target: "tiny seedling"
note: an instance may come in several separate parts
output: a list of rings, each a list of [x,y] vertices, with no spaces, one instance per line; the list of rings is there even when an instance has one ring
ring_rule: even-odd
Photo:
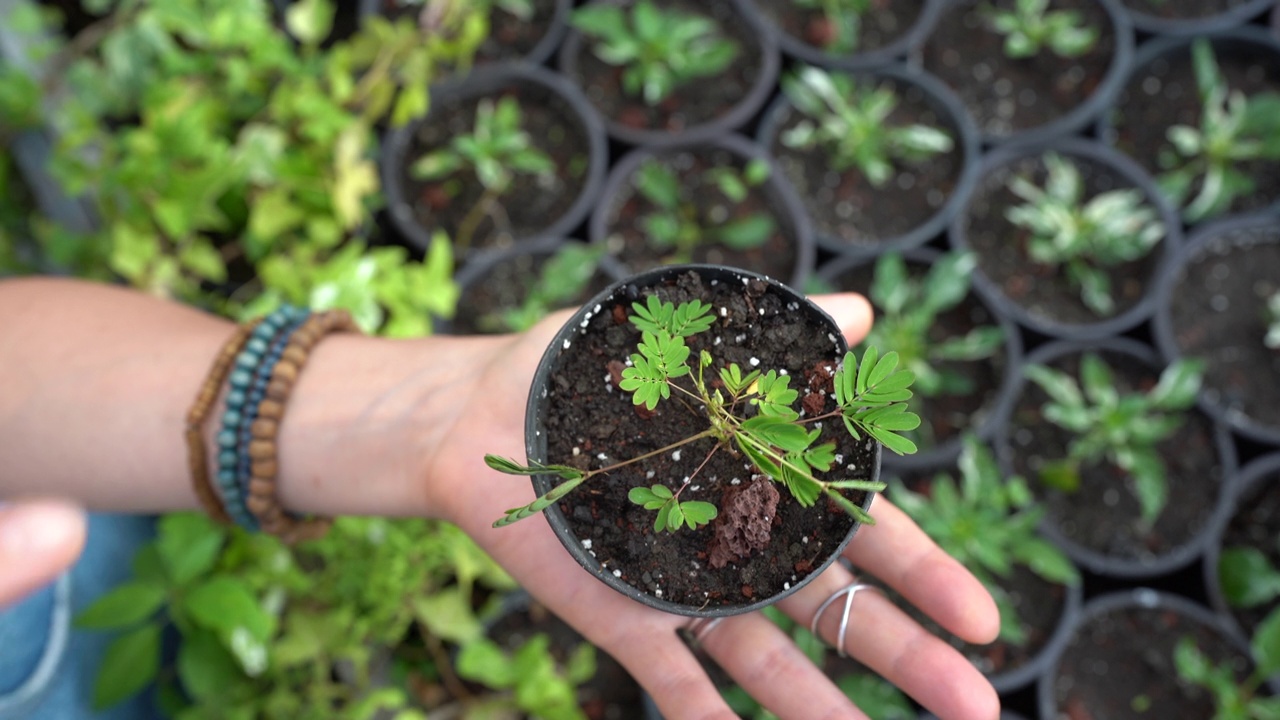
[[[820,12],[827,27],[826,36],[820,44],[824,50],[834,53],[851,53],[858,50],[863,18],[872,8],[872,0],[794,0],[796,6],[808,10]]]
[[[1211,720],[1274,720],[1280,717],[1280,697],[1273,696],[1263,688],[1263,683],[1280,670],[1280,611],[1272,611],[1256,628],[1250,641],[1254,670],[1246,676],[1228,661],[1215,664],[1200,650],[1194,638],[1187,636],[1180,640],[1174,651],[1174,661],[1177,674],[1186,683],[1204,688],[1212,697],[1215,710]]]
[[[1201,105],[1200,126],[1173,125],[1166,132],[1170,145],[1162,149],[1157,159],[1162,171],[1158,178],[1160,187],[1175,205],[1182,207],[1183,218],[1191,224],[1227,211],[1235,200],[1254,192],[1257,183],[1238,165],[1247,161],[1280,161],[1280,92],[1261,92],[1250,96],[1239,90],[1230,90],[1217,62],[1212,46],[1207,40],[1198,39],[1191,46],[1192,63]]]
[[[1270,296],[1267,302],[1266,314],[1267,316],[1267,333],[1264,340],[1264,344],[1270,349],[1280,350],[1280,290]]]
[[[472,236],[481,221],[496,210],[497,200],[508,192],[517,174],[524,174],[549,177],[555,172],[555,164],[548,155],[536,147],[528,132],[524,130],[519,102],[509,95],[495,102],[489,99],[481,100],[477,105],[474,128],[471,133],[457,136],[445,147],[426,153],[411,164],[409,171],[413,178],[424,181],[444,180],[469,170],[484,189],[484,193],[460,223],[455,236],[455,244],[461,248],[469,247]],[[455,195],[464,184],[460,180],[446,185],[446,192]]]
[[[664,261],[669,264],[691,263],[695,249],[706,243],[717,243],[735,250],[747,250],[761,246],[775,234],[777,227],[775,219],[766,211],[739,212],[751,189],[764,183],[771,172],[767,161],[756,159],[749,161],[742,170],[728,165],[719,165],[706,170],[694,180],[703,186],[715,188],[725,201],[705,204],[692,201],[690,189],[683,187],[677,173],[667,164],[655,158],[648,158],[639,165],[634,178],[636,190],[656,208],[639,220],[650,244],[672,253]]]
[[[725,70],[739,55],[738,45],[722,33],[715,20],[699,14],[659,8],[650,0],[639,0],[628,12],[619,6],[607,3],[590,4],[574,11],[570,21],[576,28],[595,41],[592,49],[596,57],[607,64],[624,68],[622,79],[624,92],[639,96],[650,106],[658,105],[678,87],[694,79],[716,75]]]
[[[1062,58],[1076,58],[1088,52],[1098,43],[1099,31],[1085,23],[1079,12],[1072,10],[1049,11],[1050,0],[1016,0],[1012,9],[1001,9],[990,6],[985,7],[985,14],[991,29],[1005,38],[1003,48],[1006,56],[1013,59],[1035,57],[1046,47]]]
[[[583,293],[594,276],[605,251],[604,245],[585,245],[577,243],[567,243],[556,251],[542,266],[532,286],[519,307],[498,310],[481,318],[478,323],[483,330],[491,332],[522,332],[532,327],[553,310],[570,304]]]
[[[1050,400],[1042,408],[1044,418],[1075,435],[1068,447],[1068,457],[1047,462],[1039,469],[1040,479],[1051,487],[1072,493],[1080,487],[1080,464],[1108,461],[1132,475],[1134,493],[1141,507],[1141,524],[1149,529],[1163,510],[1167,501],[1166,469],[1156,445],[1174,433],[1183,421],[1182,412],[1193,404],[1203,376],[1204,362],[1185,358],[1174,362],[1163,371],[1156,386],[1145,394],[1121,395],[1115,387],[1111,370],[1099,356],[1089,352],[1080,359],[1080,383],[1063,372],[1039,365],[1024,367],[1025,376],[1044,390]]]
[[[841,172],[857,168],[875,187],[881,187],[893,177],[895,163],[923,161],[939,153],[949,152],[954,144],[950,135],[941,129],[923,124],[896,125],[888,119],[898,105],[897,93],[888,85],[873,86],[844,74],[832,74],[815,67],[805,67],[782,80],[783,90],[794,107],[806,117],[781,135],[780,140],[786,147],[805,150],[817,148],[830,154],[831,167]]]
[[[1223,595],[1228,604],[1237,608],[1255,608],[1280,601],[1280,570],[1270,562],[1266,553],[1259,548],[1247,546],[1234,546],[1222,549],[1218,564],[1218,576]],[[1273,551],[1280,551],[1280,538],[1275,538]]]
[[[1164,236],[1165,229],[1155,208],[1144,201],[1141,191],[1133,188],[1113,190],[1099,194],[1086,202],[1084,184],[1080,170],[1075,164],[1055,153],[1048,153],[1042,158],[1048,175],[1043,188],[1025,176],[1015,176],[1007,184],[1008,190],[1026,202],[1006,209],[1005,216],[1012,224],[1028,231],[1027,250],[1032,261],[1057,267],[1065,266],[1067,280],[1079,289],[1082,302],[1098,316],[1107,316],[1116,312],[1110,279],[1104,269],[1145,257]]]
[[[976,260],[974,253],[950,253],[939,258],[924,277],[914,281],[909,276],[906,264],[900,255],[888,252],[877,260],[870,292],[871,300],[880,312],[864,344],[895,348],[904,367],[915,374],[915,387],[924,396],[967,394],[976,390],[964,376],[939,365],[947,362],[985,360],[994,357],[1004,342],[1004,331],[998,326],[978,326],[961,337],[934,339],[930,333],[939,315],[958,306],[968,294]]]
[[[719,514],[713,503],[680,499],[707,461],[719,451],[740,452],[763,475],[783,485],[803,507],[811,507],[824,495],[862,523],[874,523],[868,514],[841,494],[841,490],[881,491],[885,484],[861,479],[821,479],[836,463],[836,442],[819,442],[824,431],[813,424],[839,418],[852,438],[870,437],[899,454],[915,452],[915,444],[897,433],[918,427],[920,418],[907,410],[913,374],[897,368],[899,358],[893,351],[881,356],[875,347],[865,350],[860,362],[853,352],[846,353],[833,378],[836,410],[803,418],[796,408],[800,393],[789,385],[791,377],[774,369],[744,371],[735,363],[719,364],[706,349],[690,364],[691,349],[685,341],[710,329],[715,321],[711,306],[696,300],[675,305],[651,295],[645,303],[635,302],[629,320],[642,334],[618,387],[632,394],[632,403],[651,411],[677,394],[682,402],[672,403],[706,418],[707,428],[680,441],[624,461],[586,470],[564,465],[522,464],[499,456],[485,455],[485,462],[494,470],[513,475],[556,475],[564,481],[530,504],[509,510],[493,526],[505,526],[545,510],[585,482],[652,457],[672,452],[707,437],[716,441],[696,469],[681,481],[675,490],[661,484],[632,487],[628,496],[634,504],[656,512],[654,531],[701,528]]]
[[[1020,647],[1027,642],[1027,631],[1011,599],[995,578],[1007,578],[1016,565],[1025,567],[1046,581],[1063,585],[1074,585],[1080,582],[1079,573],[1062,552],[1036,534],[1045,509],[1034,502],[1022,477],[1004,478],[991,451],[973,436],[966,436],[958,464],[960,478],[958,482],[949,475],[941,474],[934,479],[927,494],[917,493],[897,484],[890,491],[891,499],[949,554],[961,562],[985,585],[996,601],[1001,617],[1000,640]]]

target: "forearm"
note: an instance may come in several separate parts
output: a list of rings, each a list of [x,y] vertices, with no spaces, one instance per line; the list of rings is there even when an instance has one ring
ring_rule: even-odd
[[[0,282],[0,496],[47,494],[75,498],[94,508],[135,511],[160,511],[196,507],[183,439],[186,414],[218,351],[234,330],[231,323],[200,312],[122,289],[63,280],[31,279]],[[451,394],[467,391],[452,376],[484,343],[458,340],[393,341],[335,334],[316,346],[292,393],[278,439],[280,495],[286,509],[327,514],[432,514],[428,487],[419,474],[449,419]],[[209,422],[210,438],[220,411],[216,406]],[[432,362],[448,355],[450,362]]]

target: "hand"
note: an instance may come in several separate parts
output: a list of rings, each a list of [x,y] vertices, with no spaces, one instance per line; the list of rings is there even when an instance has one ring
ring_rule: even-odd
[[[78,508],[60,501],[44,500],[23,500],[0,507],[0,608],[16,602],[26,595],[49,583],[74,562],[82,550],[86,533],[84,513]]]
[[[498,530],[489,525],[507,509],[533,500],[530,483],[489,470],[482,461],[485,452],[524,458],[524,411],[529,385],[546,345],[568,316],[559,313],[525,334],[492,341],[473,366],[469,392],[456,393],[464,402],[451,426],[435,429],[442,441],[426,465],[443,515],[463,528],[537,598],[623,665],[653,696],[666,718],[735,718],[677,632],[689,620],[643,606],[610,589],[576,564],[541,515]],[[998,697],[984,677],[953,648],[929,633],[879,594],[857,594],[848,646],[850,654],[907,692],[944,720],[995,720],[999,713]],[[870,508],[878,524],[860,529],[845,554],[855,566],[882,580],[948,630],[971,642],[991,642],[998,632],[998,613],[983,586],[957,562],[945,554],[905,515],[880,496]],[[768,708],[783,718],[866,717],[770,622],[757,613],[727,619],[705,636],[703,646],[733,677]],[[853,579],[838,563],[778,606],[806,627],[820,603]],[[866,300],[854,294],[814,298],[840,323],[852,345],[870,328],[871,312]],[[829,643],[836,637],[840,611],[825,612],[821,632]]]

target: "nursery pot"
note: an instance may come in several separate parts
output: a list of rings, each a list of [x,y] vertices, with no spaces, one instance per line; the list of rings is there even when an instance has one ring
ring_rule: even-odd
[[[603,468],[650,453],[644,460],[593,478],[543,512],[568,553],[593,576],[632,599],[665,612],[697,617],[719,617],[750,612],[774,603],[804,587],[838,557],[860,525],[826,498],[805,509],[781,487],[772,508],[763,498],[776,486],[730,450],[713,451],[717,441],[708,437],[670,452],[661,449],[708,428],[706,415],[681,402],[679,392],[648,411],[615,385],[641,334],[627,319],[634,302],[646,303],[649,294],[676,304],[696,298],[711,304],[715,325],[687,340],[695,366],[703,349],[714,357],[713,371],[732,361],[746,370],[786,370],[805,397],[817,396],[848,348],[839,328],[829,316],[798,293],[762,275],[726,267],[691,265],[656,269],[614,284],[580,309],[550,342],[534,377],[526,413],[526,451],[530,462]],[[626,499],[630,489],[655,483],[682,489],[680,500],[711,501],[721,514],[706,527],[659,533],[653,530],[655,514]],[[881,448],[867,437],[855,442],[837,422],[826,433],[837,443],[837,464],[844,477],[878,481]],[[741,530],[765,534],[764,544],[734,555]],[[532,480],[539,497],[558,485],[558,479],[541,474]],[[873,494],[846,490],[849,502],[868,509]],[[829,392],[820,398],[826,412],[835,406]]]
[[[1265,553],[1273,567],[1280,564],[1276,556],[1275,540],[1278,528],[1276,509],[1280,502],[1280,452],[1273,452],[1256,459],[1244,466],[1232,485],[1233,495],[1232,508],[1215,531],[1203,565],[1204,579],[1210,605],[1222,618],[1225,625],[1234,636],[1245,643],[1276,603],[1272,602],[1249,608],[1235,608],[1228,603],[1220,581],[1219,566],[1222,551],[1228,547],[1249,547]]]
[[[1046,493],[1037,473],[1040,463],[1065,458],[1071,435],[1042,417],[1044,392],[1020,372],[1011,394],[1002,399],[996,449],[1007,475],[1023,475],[1048,509],[1041,531],[1082,568],[1101,575],[1132,579],[1145,579],[1176,570],[1203,555],[1214,529],[1229,510],[1230,490],[1228,484],[1237,469],[1235,448],[1225,428],[1194,407],[1184,411],[1181,427],[1155,447],[1165,463],[1168,502],[1151,528],[1144,529],[1137,523],[1140,509],[1129,486],[1128,474],[1107,462],[1082,465],[1080,487],[1073,493]],[[1125,338],[1113,338],[1086,343],[1052,342],[1038,348],[1026,357],[1023,365],[1068,365],[1067,374],[1078,379],[1079,375],[1072,365],[1085,353],[1098,353],[1111,369],[1120,393],[1146,392],[1164,367],[1151,347]]]
[[[563,179],[565,187],[554,191],[544,190],[533,176],[518,176],[511,190],[513,197],[499,196],[511,226],[508,245],[517,245],[545,237],[564,237],[581,222],[593,204],[607,165],[607,146],[600,119],[580,92],[560,75],[534,65],[519,63],[485,66],[462,78],[451,79],[432,88],[430,113],[389,132],[384,142],[381,165],[381,182],[387,196],[388,212],[395,230],[413,246],[424,252],[430,245],[440,213],[431,205],[441,200],[433,197],[430,188],[444,185],[436,181],[433,185],[411,179],[408,168],[416,158],[409,157],[424,132],[434,147],[446,144],[455,132],[470,132],[474,120],[469,107],[480,99],[514,95],[524,101],[525,129],[557,165],[557,174],[574,173],[575,158],[583,158],[578,177]],[[473,175],[461,177],[459,196],[444,199],[443,210],[452,210],[459,227],[483,191]],[[499,243],[502,237],[486,240],[478,234],[464,254],[468,256]],[[542,123],[541,127],[532,127],[530,121]]]
[[[887,3],[864,15],[857,49],[849,52],[829,50],[802,38],[802,35],[818,30],[812,24],[821,17],[821,11],[803,10],[787,0],[754,0],[747,6],[759,15],[786,55],[806,63],[841,69],[862,69],[898,63],[927,34],[945,0],[910,0]]]
[[[1266,301],[1270,294],[1280,292],[1280,218],[1270,214],[1226,219],[1197,229],[1158,286],[1153,336],[1164,357],[1171,361],[1183,356],[1202,358],[1207,362],[1205,381],[1198,399],[1202,409],[1235,431],[1260,442],[1280,447],[1280,349],[1267,348],[1263,341],[1267,331]]]
[[[1198,16],[1187,16],[1178,13],[1180,2],[1160,3],[1163,15],[1134,8],[1133,5],[1151,5],[1150,0],[1144,3],[1133,0],[1122,0],[1123,9],[1137,30],[1153,35],[1168,36],[1199,36],[1233,28],[1242,25],[1263,14],[1272,4],[1274,0],[1246,0],[1217,12],[1211,12]]]
[[[1077,341],[1115,336],[1148,319],[1155,307],[1155,288],[1161,268],[1170,264],[1182,241],[1181,222],[1149,175],[1135,162],[1097,142],[1065,137],[1055,142],[998,149],[984,159],[979,177],[948,230],[949,242],[957,250],[974,250],[980,259],[973,280],[975,290],[1001,313],[1038,332],[1057,338]],[[1155,209],[1166,234],[1144,257],[1103,270],[1109,275],[1117,312],[1109,317],[1099,317],[1080,300],[1080,290],[1066,279],[1065,268],[1038,264],[1029,257],[1025,244],[1029,232],[1012,224],[1003,214],[1008,207],[1025,203],[1005,187],[1006,181],[1015,174],[1032,174],[1038,184],[1043,177],[1041,157],[1054,151],[1079,167],[1085,187],[1084,201],[1110,189],[1137,188],[1147,203]]]
[[[782,279],[793,287],[803,287],[812,272],[816,252],[809,218],[794,190],[782,177],[776,162],[759,146],[737,135],[730,134],[718,139],[634,150],[620,159],[610,172],[599,200],[589,220],[588,233],[591,243],[607,243],[609,251],[629,272],[639,272],[660,264],[666,251],[651,246],[648,235],[638,223],[639,211],[649,204],[634,187],[635,176],[642,163],[651,158],[669,164],[685,185],[680,197],[696,205],[722,201],[714,187],[694,194],[687,189],[692,180],[686,173],[721,165],[744,167],[752,161],[766,162],[770,168],[769,176],[760,186],[750,189],[746,201],[757,204],[777,222],[774,235],[764,246],[740,251],[715,243],[702,243],[695,252],[695,262],[740,267]]]
[[[778,137],[803,116],[782,92],[764,112],[756,139],[776,160],[776,165],[797,192],[814,226],[817,242],[823,250],[838,254],[907,249],[924,245],[940,233],[956,213],[977,176],[981,145],[975,125],[954,93],[932,75],[899,65],[849,73],[861,83],[892,88],[900,101],[891,118],[894,124],[927,124],[945,130],[954,141],[951,151],[908,165],[895,162],[895,175],[879,189],[873,186],[857,168],[836,172],[829,167],[830,153],[826,148],[790,149]]]
[[[490,11],[490,32],[477,49],[475,63],[481,65],[496,62],[521,60],[536,65],[545,64],[560,43],[567,28],[568,17],[572,9],[573,0],[533,0],[534,14],[528,21],[513,17],[502,17],[499,23],[492,23],[495,8]],[[428,3],[410,0],[360,0],[358,11],[361,19],[378,14],[394,18],[404,15],[417,15]],[[387,6],[400,4],[406,6],[401,13],[389,10]],[[528,34],[529,30],[535,29],[545,24],[545,32]]]
[[[776,40],[761,20],[748,6],[750,0],[704,3],[691,0],[659,0],[658,6],[674,6],[684,12],[694,12],[712,17],[726,34],[739,44],[739,56],[718,76],[696,79],[675,88],[665,101],[651,108],[641,99],[625,95],[618,69],[596,58],[591,51],[591,40],[575,29],[570,29],[558,53],[559,66],[563,75],[579,86],[604,118],[608,133],[613,139],[632,145],[661,146],[721,138],[750,121],[774,91],[780,62]],[[592,0],[592,4],[603,2],[631,7],[631,0]]]

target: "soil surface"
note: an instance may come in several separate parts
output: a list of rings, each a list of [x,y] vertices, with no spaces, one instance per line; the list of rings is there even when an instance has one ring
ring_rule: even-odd
[[[1046,519],[1066,537],[1091,550],[1121,560],[1153,559],[1165,556],[1187,543],[1211,521],[1226,479],[1217,452],[1212,421],[1195,408],[1183,414],[1183,423],[1169,438],[1156,444],[1156,452],[1166,465],[1168,504],[1149,530],[1141,526],[1140,509],[1129,474],[1108,462],[1081,465],[1079,489],[1072,494],[1054,490],[1037,480],[1042,463],[1065,458],[1073,434],[1044,419],[1040,410],[1050,400],[1037,384],[1026,382],[1011,415],[1008,433],[1013,472],[1022,475],[1047,508]],[[1129,355],[1104,351],[1099,354],[1112,370],[1117,390],[1123,395],[1149,391],[1157,383],[1159,372]],[[1079,379],[1079,355],[1071,355],[1049,362],[1049,366]]]
[[[1171,609],[1130,607],[1099,615],[1080,628],[1064,649],[1052,687],[1058,720],[1130,720],[1136,717],[1169,719],[1180,718],[1210,718],[1214,716],[1212,697],[1203,689],[1178,680],[1173,659],[1174,648],[1183,637],[1190,636],[1212,662],[1231,662],[1242,680],[1251,667],[1250,661],[1214,629]]]
[[[1208,18],[1235,8],[1249,4],[1251,0],[1178,0],[1174,2],[1167,0],[1120,0],[1121,4],[1130,9],[1152,17],[1176,20]]]
[[[958,126],[937,100],[917,86],[885,77],[877,85],[892,88],[900,100],[886,123],[898,127],[921,124],[946,131],[954,142],[953,150],[918,162],[894,161],[896,175],[880,187],[873,186],[857,167],[842,171],[831,169],[831,151],[822,145],[806,150],[788,147],[779,139],[807,117],[789,104],[781,111],[775,136],[767,143],[780,168],[796,189],[812,219],[816,233],[836,243],[858,248],[874,248],[883,241],[899,237],[924,224],[941,210],[954,191],[965,164]]]
[[[517,172],[509,189],[498,198],[498,208],[484,215],[466,249],[509,245],[516,239],[533,236],[558,221],[573,205],[583,191],[589,163],[585,129],[567,101],[542,86],[532,84],[514,85],[502,92],[464,99],[434,99],[430,119],[417,125],[397,175],[406,189],[405,196],[412,205],[415,220],[426,228],[443,228],[457,245],[463,242],[456,232],[486,193],[472,170],[465,168],[440,181],[417,181],[408,172],[414,161],[423,155],[448,145],[455,137],[474,132],[477,105],[485,98],[497,103],[504,96],[516,97],[521,107],[522,127],[528,134],[532,145],[549,156],[557,168],[553,178]]]
[[[1100,316],[1083,303],[1079,288],[1069,281],[1064,267],[1035,262],[1029,255],[1030,231],[1015,225],[1005,217],[1006,210],[1026,203],[1007,188],[1008,183],[1017,176],[1030,178],[1037,186],[1043,187],[1048,172],[1039,157],[1027,157],[998,167],[981,177],[961,220],[968,245],[978,254],[979,268],[1008,299],[1021,306],[1031,315],[1049,322],[1071,325],[1085,325],[1099,322],[1128,311],[1143,299],[1155,277],[1164,249],[1162,240],[1143,258],[1102,269],[1109,279],[1116,311],[1110,316]],[[1104,192],[1132,187],[1123,177],[1105,165],[1084,157],[1064,154],[1080,170],[1085,190],[1083,199],[1086,203]]]
[[[1264,554],[1272,567],[1280,568],[1280,482],[1280,471],[1272,471],[1253,485],[1253,490],[1238,501],[1237,510],[1224,529],[1221,548],[1225,550],[1230,548],[1243,547],[1256,549]],[[1254,631],[1262,621],[1280,602],[1277,600],[1250,608],[1229,607],[1231,613],[1247,637],[1252,637]]]
[[[851,55],[878,50],[896,42],[912,28],[920,18],[925,2],[921,0],[872,0],[870,10],[863,16],[854,50],[845,52],[829,48],[836,38],[835,29],[820,9],[803,8],[789,0],[753,0],[763,15],[789,36],[806,44],[824,50],[834,57]]]
[[[719,188],[705,178],[706,170],[718,167],[731,167],[740,175],[748,162],[737,154],[721,148],[704,146],[694,150],[660,152],[652,156],[676,174],[682,189],[680,202],[695,207],[699,218],[723,218],[720,224],[763,212],[775,217],[775,232],[759,247],[738,250],[713,242],[701,243],[694,251],[690,262],[715,264],[746,268],[787,282],[795,275],[799,258],[795,228],[779,195],[767,183],[749,188],[745,200],[733,206]],[[635,273],[679,261],[670,249],[651,246],[641,220],[656,212],[665,212],[638,192],[632,182],[622,183],[617,194],[603,200],[607,205],[607,243],[610,253]]]
[[[854,520],[825,498],[804,509],[784,489],[773,517],[756,518],[771,526],[768,548],[715,570],[708,561],[715,532],[728,514],[700,530],[654,533],[654,512],[630,503],[626,493],[633,487],[660,483],[676,491],[684,478],[692,478],[680,499],[709,501],[724,509],[733,495],[758,483],[771,483],[732,448],[716,450],[716,441],[708,438],[591,480],[559,504],[574,534],[606,570],[646,594],[693,608],[719,608],[752,603],[786,591],[816,570],[836,549],[854,525]],[[597,469],[662,448],[707,429],[706,416],[675,394],[651,412],[633,405],[631,396],[614,385],[641,335],[626,318],[632,300],[624,293],[616,300],[606,301],[559,356],[551,376],[544,426],[549,438],[547,461]],[[828,328],[798,315],[790,300],[764,282],[703,281],[695,273],[685,273],[676,284],[658,287],[658,297],[677,304],[696,297],[711,304],[720,318],[712,328],[687,340],[695,359],[704,348],[716,359],[712,370],[732,362],[748,369],[787,371],[803,405],[821,413],[835,409],[831,382],[838,351],[837,339]],[[821,440],[837,442],[837,467],[827,477],[868,478],[872,470],[875,448],[870,440],[853,441],[838,422],[827,422]],[[859,506],[868,499],[865,493],[850,491],[846,497]],[[693,389],[687,377],[679,383]]]
[[[602,116],[633,129],[678,132],[690,127],[708,122],[726,113],[746,97],[757,80],[763,68],[762,51],[755,29],[735,11],[733,4],[728,2],[701,3],[690,0],[660,0],[656,5],[663,9],[709,17],[716,22],[720,32],[738,44],[738,55],[721,74],[693,79],[677,86],[659,105],[649,106],[639,95],[633,96],[623,92],[623,68],[605,63],[593,54],[594,39],[584,35],[575,60],[576,68],[565,64],[562,69],[569,78],[580,86]]]
[[[1113,127],[1109,134],[1116,147],[1156,175],[1165,170],[1161,157],[1174,151],[1167,137],[1168,128],[1178,124],[1199,128],[1202,107],[1192,69],[1189,45],[1178,51],[1161,56],[1136,72],[1121,89],[1108,116]],[[1220,42],[1214,46],[1215,57],[1229,88],[1251,95],[1261,92],[1280,92],[1280,56],[1273,52],[1261,52],[1250,46],[1239,47]],[[1228,209],[1235,214],[1268,206],[1280,198],[1280,161],[1251,160],[1237,163],[1236,168],[1255,180],[1254,192],[1241,194]],[[1200,189],[1197,184],[1191,197]]]
[[[988,2],[963,2],[954,4],[939,20],[923,48],[922,59],[924,68],[937,76],[956,91],[985,135],[999,137],[1046,124],[1071,111],[1090,97],[1108,72],[1115,46],[1114,32],[1109,15],[1095,0],[1055,0],[1053,10],[1071,10],[1079,13],[1084,25],[1098,29],[1098,40],[1090,51],[1076,58],[1062,58],[1046,47],[1034,57],[1010,59],[1003,52],[1004,36],[991,29],[983,8],[1013,9],[1017,0],[992,0]]]
[[[537,284],[544,265],[552,257],[549,252],[517,254],[493,265],[482,275],[461,289],[455,317],[449,326],[449,334],[466,335],[504,333],[514,331],[505,325],[502,316],[504,311],[518,309],[523,305],[530,292]],[[584,289],[568,302],[557,305],[554,309],[579,306],[609,285],[613,279],[602,269],[598,268]]]
[[[1173,336],[1181,354],[1206,359],[1205,398],[1227,409],[1228,414],[1241,414],[1272,431],[1280,433],[1280,350],[1268,348],[1262,343],[1267,331],[1266,301],[1273,294],[1280,291],[1280,225],[1265,229],[1237,230],[1225,234],[1187,264],[1170,295],[1170,314]]]
[[[474,61],[476,65],[502,61],[515,60],[527,56],[549,32],[555,17],[556,0],[528,0],[533,10],[532,17],[524,20],[495,6],[489,12],[490,30],[477,49]],[[423,11],[423,2],[409,4],[401,0],[381,0],[381,13],[394,20],[403,17],[418,17]]]

